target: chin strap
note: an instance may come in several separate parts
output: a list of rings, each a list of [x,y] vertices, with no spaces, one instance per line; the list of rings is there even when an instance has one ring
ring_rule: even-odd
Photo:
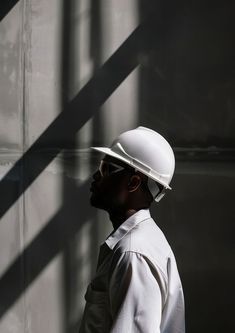
[[[162,199],[165,194],[166,190],[164,187],[162,191],[160,191],[158,184],[152,179],[148,177],[148,186],[149,190],[151,193],[155,201],[158,202]]]

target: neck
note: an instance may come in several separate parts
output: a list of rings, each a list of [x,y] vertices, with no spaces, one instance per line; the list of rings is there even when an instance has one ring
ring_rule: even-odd
[[[118,211],[112,212],[114,211],[108,211],[110,220],[111,220],[114,230],[115,230],[127,219],[138,211],[137,209],[128,209],[125,211]]]

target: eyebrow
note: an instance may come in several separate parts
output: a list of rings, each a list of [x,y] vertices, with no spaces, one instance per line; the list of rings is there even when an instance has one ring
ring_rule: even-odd
[[[116,164],[127,169],[127,168],[131,169],[135,169],[132,166],[126,163],[121,161],[121,160],[107,156],[108,157],[103,158],[103,160],[108,162]]]

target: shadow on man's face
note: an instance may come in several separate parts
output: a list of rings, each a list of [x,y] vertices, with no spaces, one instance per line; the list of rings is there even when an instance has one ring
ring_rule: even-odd
[[[106,162],[110,162],[125,168],[117,172],[111,173],[108,175],[102,176],[99,169],[92,175],[94,180],[91,185],[91,189],[90,204],[95,207],[108,211],[113,210],[123,205],[125,198],[127,194],[127,186],[130,176],[130,172],[134,171],[127,164],[111,156],[105,155],[103,159]]]

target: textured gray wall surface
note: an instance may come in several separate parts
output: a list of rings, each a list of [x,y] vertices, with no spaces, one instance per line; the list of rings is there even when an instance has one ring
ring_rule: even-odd
[[[187,333],[233,331],[235,300],[233,289],[235,274],[234,228],[235,162],[235,89],[234,6],[230,1],[219,2],[199,1],[192,3],[185,1],[89,0],[11,0],[0,2],[0,182],[1,201],[0,208],[0,332],[7,333],[70,333],[77,332],[84,305],[85,288],[94,274],[99,247],[112,228],[106,213],[89,206],[89,185],[101,156],[90,152],[89,147],[109,145],[118,134],[141,125],[154,129],[164,135],[173,146],[176,157],[176,171],[172,183],[173,190],[151,209],[153,217],[165,233],[175,253],[185,292]]]

